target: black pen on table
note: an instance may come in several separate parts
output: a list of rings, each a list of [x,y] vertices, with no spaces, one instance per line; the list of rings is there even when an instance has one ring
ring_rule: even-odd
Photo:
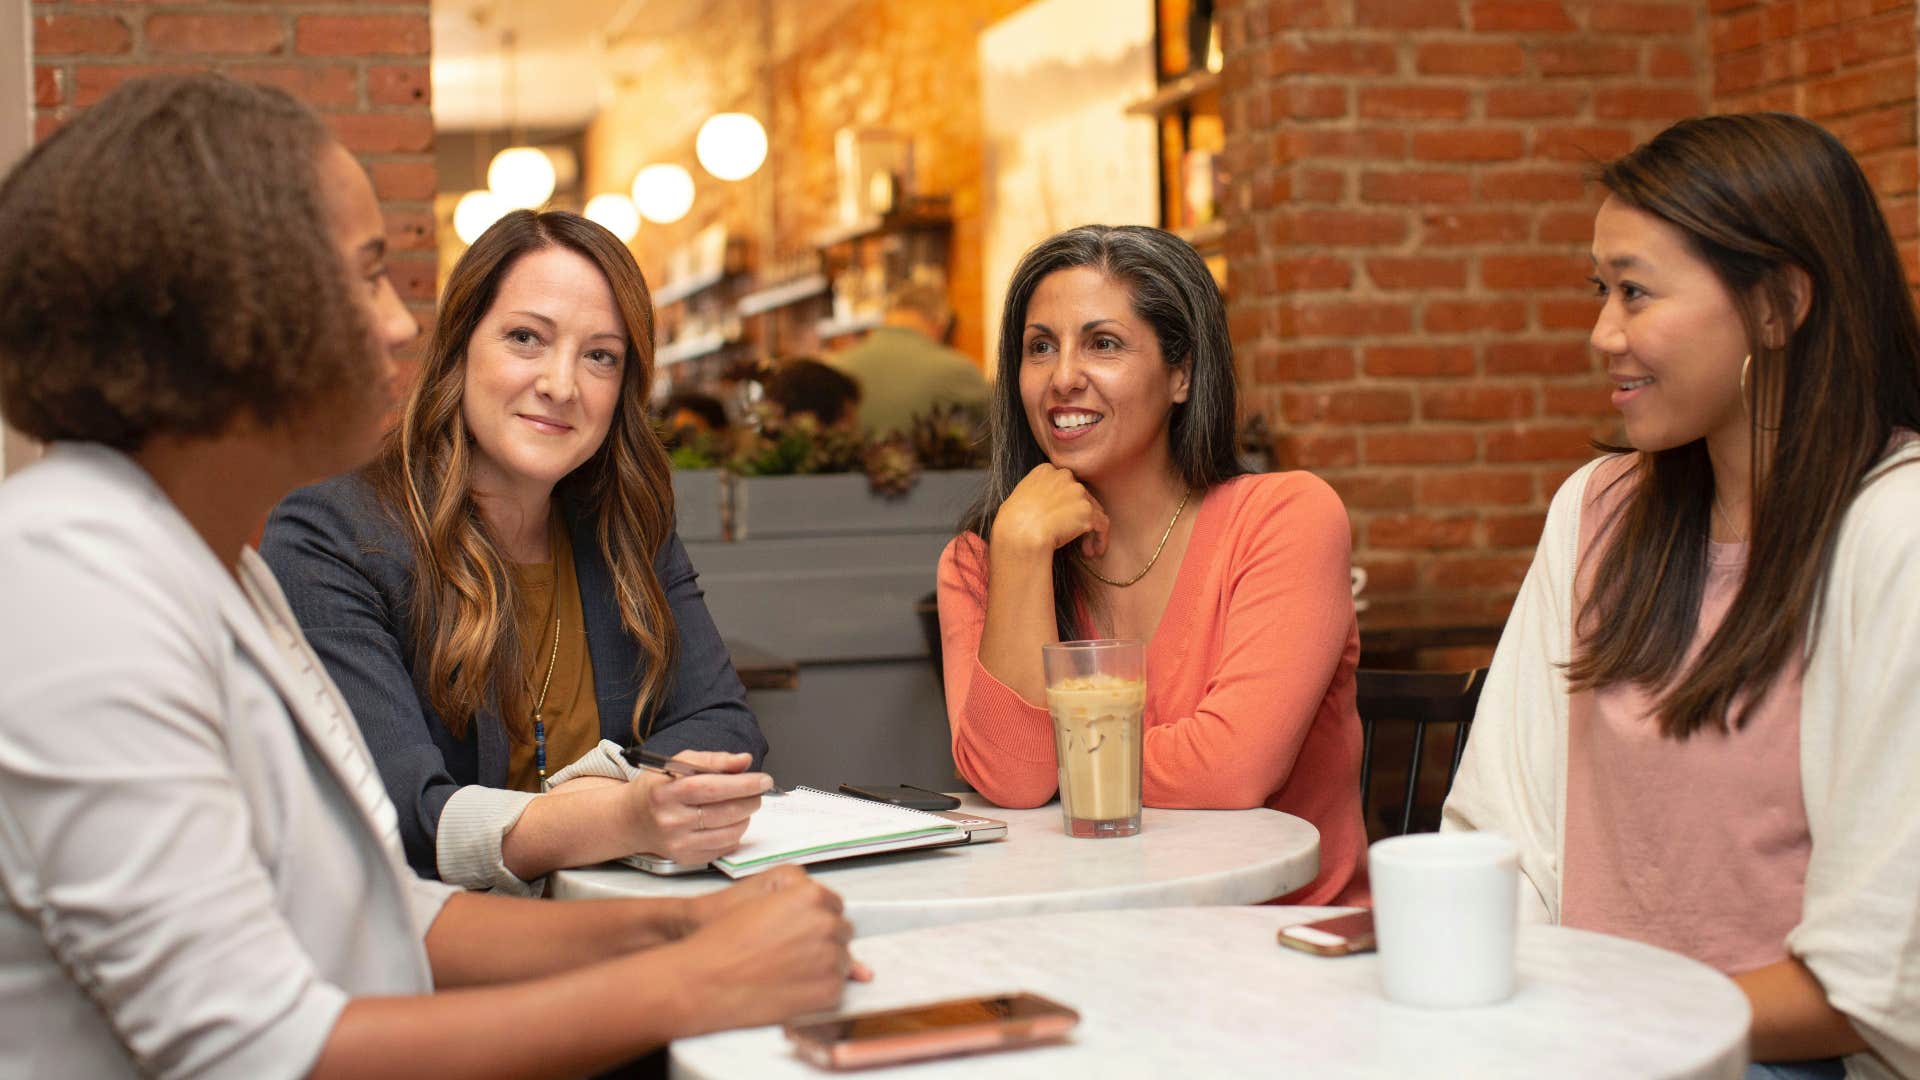
[[[674,778],[705,774],[734,775],[647,750],[640,746],[630,746],[622,749],[622,756],[633,766],[643,770],[661,773]],[[760,794],[768,796],[780,796],[788,794],[787,790],[780,787],[769,775],[770,787]]]

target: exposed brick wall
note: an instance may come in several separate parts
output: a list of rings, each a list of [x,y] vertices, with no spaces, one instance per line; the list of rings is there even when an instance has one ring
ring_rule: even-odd
[[[1778,110],[1799,113],[1833,130],[1857,157],[1872,180],[1906,260],[1909,277],[1920,282],[1920,224],[1916,220],[1916,184],[1920,166],[1916,151],[1916,5],[1913,0],[1713,0],[1710,33],[1714,72],[1712,88],[1714,111]]]
[[[943,0],[939,3],[855,0],[841,15],[773,61],[770,72],[771,117],[757,92],[709,103],[712,109],[742,109],[761,115],[771,137],[770,159],[754,177],[733,184],[714,180],[696,163],[690,134],[669,144],[650,144],[645,119],[673,88],[673,61],[662,61],[595,123],[588,136],[588,186],[593,190],[623,190],[641,163],[661,161],[682,163],[694,176],[698,194],[692,213],[671,226],[645,225],[635,247],[651,282],[663,280],[666,254],[712,221],[727,221],[730,231],[753,240],[755,269],[789,261],[811,249],[814,233],[836,223],[835,130],[848,125],[886,128],[910,134],[915,142],[915,190],[952,196],[955,225],[948,265],[949,295],[957,317],[954,345],[977,359],[982,355],[981,265],[984,230],[981,218],[983,157],[977,37],[987,26],[1024,6],[1027,0]],[[720,56],[740,53],[738,38],[760,33],[754,20],[714,18],[703,47]]]
[[[34,0],[32,11],[36,137],[42,137],[128,79],[149,73],[212,69],[243,79],[280,86],[320,110],[339,138],[368,168],[386,215],[395,285],[424,318],[434,301],[435,267],[432,202],[436,184],[430,106],[428,0],[374,0],[358,3],[175,3],[156,5],[129,0]]]
[[[1221,0],[1226,61],[1225,115],[1230,173],[1230,310],[1247,407],[1276,421],[1284,463],[1317,471],[1342,493],[1354,525],[1356,563],[1370,570],[1372,595],[1423,593],[1503,611],[1524,573],[1555,487],[1615,425],[1600,371],[1585,342],[1596,309],[1585,282],[1595,194],[1581,180],[1590,161],[1610,157],[1707,104],[1706,3],[1685,0]]]

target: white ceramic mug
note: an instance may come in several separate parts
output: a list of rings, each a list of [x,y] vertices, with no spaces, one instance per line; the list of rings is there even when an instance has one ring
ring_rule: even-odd
[[[1370,848],[1369,865],[1383,991],[1389,999],[1404,1004],[1441,1009],[1494,1004],[1510,996],[1514,990],[1518,870],[1517,849],[1504,837],[1492,832],[1410,834],[1379,841]]]

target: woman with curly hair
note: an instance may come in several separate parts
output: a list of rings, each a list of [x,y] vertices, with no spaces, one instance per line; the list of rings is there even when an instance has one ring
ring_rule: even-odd
[[[324,664],[347,695],[401,816],[402,837],[416,870],[458,885],[530,893],[548,872],[649,851],[697,866],[736,848],[769,778],[748,770],[767,750],[674,529],[668,462],[645,407],[652,381],[653,321],[648,289],[628,249],[606,229],[572,213],[516,211],[495,224],[458,260],[447,285],[426,359],[397,428],[369,467],[292,494],[273,514],[261,549]],[[673,779],[627,766],[620,748],[644,739],[649,750],[682,756],[715,772]]]
[[[271,506],[299,483],[361,464],[376,448],[399,348],[418,332],[386,273],[384,226],[368,177],[313,113],[284,93],[204,75],[131,81],[34,149],[0,186],[0,405],[8,422],[53,447],[0,491],[0,855],[0,1076],[199,1077],[576,1076],[613,1066],[677,1037],[834,1006],[851,965],[838,898],[798,874],[769,875],[698,901],[545,902],[467,893],[419,878],[405,863],[398,820],[358,729],[248,538]]]

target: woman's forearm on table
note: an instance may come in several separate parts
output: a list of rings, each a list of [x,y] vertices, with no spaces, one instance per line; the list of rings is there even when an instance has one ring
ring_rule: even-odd
[[[574,782],[532,800],[501,842],[502,861],[516,877],[529,881],[556,870],[592,864],[633,854],[631,845],[637,824],[632,820],[633,802],[623,783],[590,785]]]
[[[476,1079],[590,1076],[653,1050],[679,1036],[715,1026],[699,1019],[701,993],[665,956],[609,960],[565,974],[496,986],[409,997],[364,997],[351,1000],[336,1022],[309,1077],[313,1080],[379,1080],[417,1077],[423,1072]]]
[[[448,899],[426,934],[425,944],[436,987],[443,989],[477,986],[541,977],[580,968],[602,960],[677,940],[691,931],[693,918],[684,899],[645,898],[560,902],[478,893],[460,893]]]
[[[1748,998],[1752,1011],[1750,1050],[1753,1061],[1762,1062],[1820,1059],[1854,1053],[1868,1047],[1846,1015],[1831,1007],[1823,986],[1806,965],[1796,958],[1791,958],[1733,977]]]
[[[978,653],[982,667],[1029,703],[1043,706],[1046,699],[1041,646],[1058,641],[1054,612],[1051,552],[1019,548],[1012,542],[1003,540],[988,549],[989,572],[983,630]]]

